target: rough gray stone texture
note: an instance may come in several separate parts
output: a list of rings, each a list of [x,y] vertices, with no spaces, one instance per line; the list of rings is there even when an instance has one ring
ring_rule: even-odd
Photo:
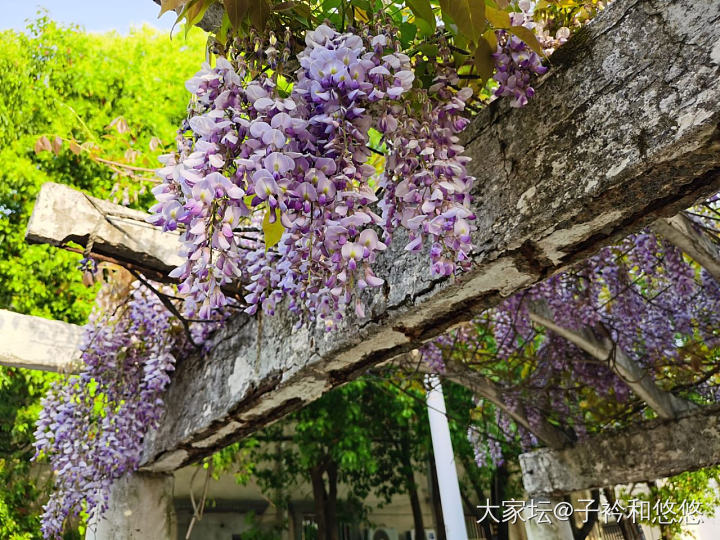
[[[144,466],[151,470],[170,470],[203,457],[319,397],[324,391],[352,379],[371,366],[409,350],[457,322],[465,321],[509,294],[539,280],[656,219],[673,215],[720,188],[720,23],[720,3],[710,0],[644,1],[616,0],[595,20],[552,57],[554,67],[536,87],[538,96],[524,109],[512,110],[504,100],[494,103],[471,124],[465,137],[477,185],[475,196],[478,227],[473,269],[454,279],[431,279],[426,258],[406,253],[398,241],[382,260],[379,274],[388,281],[384,292],[373,296],[367,320],[348,319],[340,330],[328,334],[321,328],[295,328],[287,314],[260,321],[239,316],[215,337],[217,346],[206,358],[186,357],[179,365],[166,397],[168,408],[159,430],[146,440]]]
[[[675,420],[657,420],[625,430],[595,436],[582,443],[562,450],[543,449],[519,456],[525,490],[532,496],[547,495],[561,495],[576,491],[614,485],[648,481],[719,464],[720,460],[720,406],[706,407]]]
[[[115,482],[112,487],[108,508],[100,518],[94,517],[90,519],[85,540],[174,540],[178,539],[177,524],[173,496],[174,476],[167,474],[133,473]]]
[[[5,310],[0,310],[0,365],[66,373],[74,371],[78,364],[80,355],[78,351],[82,335],[82,328],[69,323],[21,314]]]
[[[681,213],[671,218],[657,220],[651,227],[655,233],[664,237],[688,255],[707,270],[714,278],[720,282],[720,245],[716,237],[703,230]]]
[[[148,214],[92,197],[62,184],[44,183],[41,189],[33,209],[26,233],[26,241],[30,243],[44,243],[65,248],[71,243],[85,246],[92,240],[92,253],[99,258],[110,260],[141,271],[152,277],[161,279],[184,260],[178,255],[178,233],[164,233],[146,222]]]

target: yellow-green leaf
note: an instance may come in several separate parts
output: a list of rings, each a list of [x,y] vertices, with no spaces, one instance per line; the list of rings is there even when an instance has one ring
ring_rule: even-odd
[[[485,17],[485,4],[484,0],[440,0],[440,5],[443,13],[450,16],[457,26],[460,32],[472,41],[476,43],[485,30],[487,25]]]
[[[508,30],[516,36],[535,52],[540,55],[544,57],[544,52],[541,45],[537,39],[534,33],[529,29],[523,26],[511,26]]]
[[[268,209],[263,219],[262,226],[266,251],[279,243],[285,229],[280,220],[280,212],[277,208],[273,210]],[[270,221],[271,212],[274,212],[275,218],[273,222]]]
[[[510,27],[511,23],[509,13],[503,10],[497,9],[490,6],[486,6],[485,11],[485,15],[488,22],[495,28],[502,29],[506,29]]]
[[[474,64],[476,68],[478,76],[480,76],[483,81],[487,81],[492,76],[494,69],[494,62],[492,56],[494,51],[490,48],[490,44],[484,39],[480,39],[474,52]]]
[[[406,0],[407,5],[416,17],[426,22],[431,28],[431,33],[434,32],[436,25],[435,16],[431,5],[430,4],[429,0]]]
[[[490,48],[493,52],[497,52],[497,37],[494,30],[491,29],[486,31],[483,35],[483,37],[488,44],[489,44]]]
[[[227,14],[233,29],[238,30],[241,24],[248,12],[248,0],[223,0],[223,5]]]

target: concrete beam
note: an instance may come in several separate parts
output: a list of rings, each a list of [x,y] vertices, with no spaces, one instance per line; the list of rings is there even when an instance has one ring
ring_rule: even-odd
[[[388,285],[369,299],[368,318],[359,321],[349,316],[339,330],[329,333],[322,327],[294,329],[295,320],[286,313],[261,320],[238,315],[215,338],[215,348],[205,357],[182,358],[166,396],[167,410],[159,430],[147,437],[144,461],[147,470],[170,470],[197,460],[319,397],[325,391],[354,378],[371,366],[418,347],[429,338],[497,303],[501,298],[553,274],[659,218],[671,216],[720,189],[720,26],[707,23],[720,17],[720,3],[709,0],[617,0],[552,56],[553,69],[536,85],[537,97],[526,107],[517,111],[500,99],[478,115],[464,135],[468,155],[474,158],[468,169],[478,178],[474,196],[478,228],[474,238],[473,269],[454,279],[432,279],[426,257],[403,251],[400,237],[379,262],[378,274]],[[111,250],[118,259],[134,262],[142,254],[144,264],[158,268],[160,258],[148,248],[162,248],[159,232],[141,244],[135,235],[137,220],[130,220],[123,235],[96,214],[95,223],[118,240],[97,245],[97,230],[85,226],[80,233],[69,230],[46,238],[86,239],[95,230],[96,249]],[[55,211],[73,213],[74,208],[47,210],[34,231]],[[136,251],[123,248],[124,236],[134,238]],[[177,264],[162,258],[166,268]]]
[[[520,460],[525,490],[532,496],[541,495],[561,495],[580,490],[655,480],[684,472],[720,464],[720,405],[701,409],[674,420],[656,420],[629,429],[597,435],[583,442],[562,450],[543,449],[521,455]]]
[[[653,410],[661,418],[675,418],[683,413],[698,408],[694,403],[679,397],[659,387],[656,383],[651,373],[647,371],[607,337],[601,337],[596,334],[591,327],[584,327],[579,330],[572,330],[558,325],[553,319],[552,310],[548,307],[546,302],[537,302],[530,310],[530,319],[540,325],[569,341],[601,363],[605,364],[621,378],[629,388]]]
[[[43,243],[66,248],[72,243],[85,247],[92,241],[91,254],[137,269],[153,278],[164,279],[170,271],[184,262],[178,254],[179,242],[177,233],[165,233],[145,222],[148,214],[92,197],[62,184],[47,183],[42,186],[34,207],[26,233],[26,241],[30,243]]]
[[[655,233],[663,237],[684,252],[704,268],[720,283],[720,245],[715,237],[709,233],[702,230],[682,213],[667,219],[661,219],[652,224],[652,228]]]
[[[661,217],[673,215],[720,188],[720,27],[706,22],[720,16],[718,2],[683,0],[674,2],[617,0],[552,58],[555,66],[537,87],[537,96],[526,109],[513,110],[500,100],[478,115],[464,136],[468,154],[474,157],[469,170],[478,178],[475,197],[478,220],[473,269],[455,279],[431,279],[426,258],[403,252],[400,241],[382,258],[380,273],[389,287],[372,297],[367,320],[348,319],[339,331],[328,333],[321,328],[293,328],[294,320],[285,314],[259,321],[239,316],[217,335],[215,349],[205,358],[187,358],[180,362],[167,396],[168,410],[159,430],[147,439],[144,464],[151,470],[169,470],[201,458],[298,408],[332,388],[355,377],[373,365],[407,351],[454,324],[465,321],[515,291],[536,282]]]
[[[63,322],[26,315],[0,309],[0,365],[48,371],[65,372],[74,372],[79,365],[80,357],[78,350],[82,335],[82,327]]]

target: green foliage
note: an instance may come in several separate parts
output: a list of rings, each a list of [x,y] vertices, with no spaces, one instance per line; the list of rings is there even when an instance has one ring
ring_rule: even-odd
[[[253,437],[216,453],[212,459],[215,471],[234,471],[239,482],[243,484],[253,478],[275,505],[283,508],[288,502],[291,491],[310,483],[313,470],[326,470],[336,467],[338,482],[346,488],[347,497],[338,501],[338,516],[346,522],[366,521],[369,509],[366,500],[371,493],[380,499],[380,505],[386,504],[394,497],[407,495],[416,488],[415,472],[427,469],[432,448],[425,399],[426,392],[422,382],[400,375],[383,373],[383,378],[371,374],[334,390],[287,418],[264,429]],[[476,497],[476,485],[488,490],[493,477],[491,469],[479,469],[474,465],[472,448],[465,435],[471,421],[472,395],[467,389],[447,382],[444,387],[450,421],[451,434],[456,454],[464,468],[461,472],[467,493],[473,501]],[[515,481],[507,493],[519,492]],[[325,474],[325,486],[329,493],[329,475]]]
[[[653,482],[649,484],[649,492],[640,494],[622,491],[619,498],[623,500],[626,508],[630,500],[637,499],[649,502],[649,519],[639,521],[650,526],[657,526],[661,523],[664,534],[669,538],[687,538],[687,533],[683,531],[682,517],[691,520],[698,519],[702,516],[713,517],[720,502],[720,493],[717,488],[720,483],[720,467],[711,467],[700,470],[682,473],[659,482]],[[692,514],[683,516],[683,512],[689,510],[684,506],[693,503]],[[666,523],[672,520],[678,521],[674,523]]]
[[[142,205],[148,187],[124,167],[154,168],[157,154],[174,140],[175,132],[185,113],[187,94],[182,83],[196,71],[202,59],[205,38],[198,29],[186,41],[144,28],[124,37],[116,34],[88,34],[71,27],[61,27],[42,15],[22,33],[6,31],[0,33],[0,173],[0,308],[80,324],[86,321],[97,289],[84,287],[76,267],[81,256],[46,246],[28,246],[23,236],[39,187],[47,181],[69,184],[99,197],[110,198],[114,187]],[[39,538],[38,513],[48,476],[44,471],[30,470],[31,442],[40,399],[55,376],[21,369],[0,368],[0,520],[0,538]],[[123,165],[108,167],[92,157]]]
[[[424,70],[434,71],[439,60],[437,46],[448,41],[453,45],[453,58],[461,74],[466,75],[462,84],[472,87],[478,95],[482,95],[485,84],[491,75],[492,55],[496,49],[495,29],[508,29],[542,55],[542,50],[533,33],[521,27],[511,27],[508,13],[514,9],[508,0],[223,0],[161,0],[161,14],[172,8],[178,12],[177,22],[183,21],[187,24],[196,24],[214,3],[223,9],[223,20],[215,36],[220,51],[229,38],[272,31],[279,37],[288,32],[293,36],[292,42],[303,47],[303,33],[326,21],[341,31],[364,24],[380,22],[396,27],[405,52],[412,56],[420,52],[429,57],[422,64]],[[573,18],[582,10],[592,13],[596,1],[564,0],[544,1],[543,13],[556,13]],[[417,80],[428,86],[433,77],[416,73]]]

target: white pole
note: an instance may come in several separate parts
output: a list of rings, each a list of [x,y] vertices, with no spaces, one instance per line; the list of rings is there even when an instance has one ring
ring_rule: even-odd
[[[447,540],[468,540],[456,468],[446,413],[445,402],[439,379],[436,375],[427,375],[426,384],[429,389],[427,393],[427,402],[430,427],[442,511]]]

